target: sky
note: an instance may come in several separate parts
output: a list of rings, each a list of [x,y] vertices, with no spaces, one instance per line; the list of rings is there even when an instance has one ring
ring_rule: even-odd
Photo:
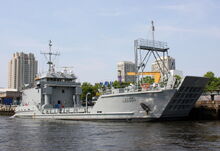
[[[48,51],[48,43],[51,39],[53,43],[52,50],[60,52],[60,56],[55,59],[57,70],[61,70],[61,67],[66,66],[73,67],[73,71],[81,82],[89,82],[93,83],[103,81],[112,81],[117,79],[117,63],[120,61],[134,61],[134,39],[143,38],[151,39],[151,31],[150,33],[151,19],[155,24],[155,40],[166,41],[169,46],[169,54],[176,59],[176,67],[184,72],[184,75],[188,75],[203,76],[206,72],[210,71],[214,72],[216,76],[220,76],[219,64],[220,52],[220,1],[216,0],[116,0],[34,0],[0,0],[0,67],[1,71],[0,78],[0,87],[7,87],[8,66],[8,62],[12,57],[13,53],[17,52],[34,53],[35,56],[39,63],[39,72],[47,71],[46,58],[39,53]]]

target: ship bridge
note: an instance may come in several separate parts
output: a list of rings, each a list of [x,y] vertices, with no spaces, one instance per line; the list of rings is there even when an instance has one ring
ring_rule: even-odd
[[[43,75],[38,75],[37,78],[34,79],[37,81],[60,81],[64,82],[66,81],[70,81],[74,82],[77,78],[74,74],[70,74],[61,72],[54,72],[50,73],[49,72],[45,73],[41,74]]]

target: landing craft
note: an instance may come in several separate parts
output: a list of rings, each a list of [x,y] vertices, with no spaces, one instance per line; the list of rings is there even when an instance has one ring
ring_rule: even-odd
[[[48,62],[49,68],[48,72],[39,75],[35,80],[35,85],[31,88],[24,89],[22,93],[22,100],[21,105],[17,107],[14,117],[26,118],[49,119],[76,120],[121,120],[148,121],[153,119],[172,118],[181,118],[187,116],[202,93],[204,88],[208,81],[208,79],[203,77],[185,76],[174,70],[168,70],[163,59],[168,56],[168,48],[166,42],[156,41],[154,39],[154,27],[152,21],[152,30],[153,40],[139,39],[135,40],[135,60],[136,72],[126,74],[135,76],[136,80],[136,84],[123,88],[117,89],[111,88],[101,92],[102,93],[93,106],[88,106],[87,99],[90,94],[89,92],[86,96],[86,106],[82,106],[80,98],[82,91],[80,83],[76,82],[76,76],[71,72],[57,72],[55,71],[51,57],[58,54],[51,51],[52,42],[49,43],[49,53],[44,53],[49,56]],[[144,72],[146,64],[151,56],[153,56],[157,63],[160,71],[159,73],[152,73],[156,81],[152,84],[144,84],[141,79],[142,75],[151,74],[148,72]]]

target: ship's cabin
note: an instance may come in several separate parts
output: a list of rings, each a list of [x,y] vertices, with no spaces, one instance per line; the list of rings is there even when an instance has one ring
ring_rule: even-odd
[[[59,104],[65,107],[72,107],[80,104],[80,95],[82,92],[80,85],[82,85],[78,82],[76,82],[77,77],[72,73],[57,72],[53,72],[53,73],[48,72],[40,75],[35,80],[35,84],[34,91],[39,92],[38,94],[38,98],[41,98],[39,104],[45,108],[51,108],[56,107],[58,103]]]

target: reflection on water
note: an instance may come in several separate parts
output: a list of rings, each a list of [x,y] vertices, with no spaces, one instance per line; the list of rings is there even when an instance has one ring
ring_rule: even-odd
[[[149,150],[170,150],[168,151],[177,150],[220,150],[220,121],[208,122],[177,121],[175,122],[159,122],[139,123],[105,122],[90,122],[68,121],[51,121],[43,120],[21,119],[10,119],[7,117],[0,117],[0,150],[4,151],[8,150],[13,151],[21,150],[25,151],[29,150],[34,151],[49,150],[47,151],[77,150],[81,151],[88,150],[100,150],[98,151],[107,150],[111,151],[116,150],[130,150],[134,151]]]

